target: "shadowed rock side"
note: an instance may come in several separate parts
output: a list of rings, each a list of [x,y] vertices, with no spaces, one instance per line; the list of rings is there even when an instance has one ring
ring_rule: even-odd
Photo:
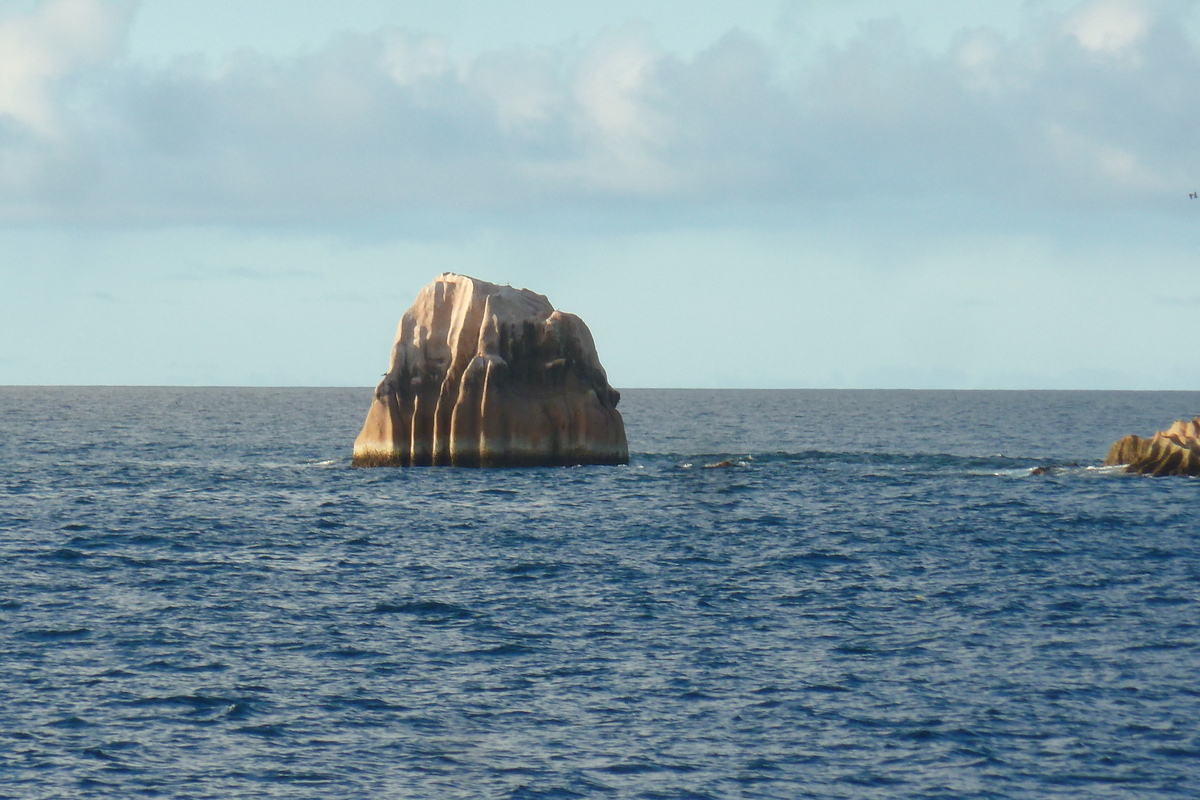
[[[1155,476],[1178,475],[1200,475],[1200,415],[1189,422],[1177,421],[1169,429],[1155,433],[1153,437],[1144,439],[1135,435],[1126,436],[1113,444],[1105,460],[1105,465],[1127,465],[1125,471]]]
[[[528,290],[501,286],[446,272],[420,291],[414,304],[402,318],[392,352],[390,369],[378,386],[363,429],[354,443],[354,466],[522,466],[627,463],[628,453],[622,415],[615,409],[621,395],[609,385],[587,326],[577,316],[556,311],[545,297]]]

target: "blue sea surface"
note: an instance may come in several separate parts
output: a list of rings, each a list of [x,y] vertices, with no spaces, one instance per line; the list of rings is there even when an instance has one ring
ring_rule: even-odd
[[[1200,480],[1131,476],[1099,466],[1112,440],[1200,414],[1200,393],[625,390],[622,403],[632,453],[629,466],[497,470],[350,468],[349,453],[370,401],[370,389],[2,388],[0,400],[0,797],[724,798],[1200,798]]]

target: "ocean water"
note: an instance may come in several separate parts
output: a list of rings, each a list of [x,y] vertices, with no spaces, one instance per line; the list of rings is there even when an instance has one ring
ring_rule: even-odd
[[[622,403],[632,453],[629,466],[509,470],[350,469],[350,445],[367,410],[370,389],[7,388],[0,398],[0,797],[727,798],[1147,798],[1200,797],[1200,481],[1130,476],[1098,466],[1112,440],[1200,414],[1200,393],[626,390]]]

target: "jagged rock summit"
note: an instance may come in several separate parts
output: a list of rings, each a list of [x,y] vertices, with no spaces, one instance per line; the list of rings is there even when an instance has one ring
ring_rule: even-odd
[[[1155,476],[1178,475],[1200,476],[1200,415],[1189,422],[1177,421],[1167,430],[1157,432],[1150,438],[1144,439],[1135,435],[1126,436],[1113,444],[1105,460],[1104,465],[1127,465],[1125,471]]]
[[[354,442],[354,466],[524,466],[627,463],[628,451],[622,416],[616,408],[621,395],[609,385],[587,325],[577,316],[555,310],[545,296],[523,289],[496,285],[458,274],[444,273],[420,291],[412,307],[402,317],[392,351],[390,368],[378,386],[361,433]]]

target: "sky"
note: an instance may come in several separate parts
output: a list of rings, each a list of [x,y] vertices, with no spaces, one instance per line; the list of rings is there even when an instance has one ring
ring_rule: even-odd
[[[611,381],[616,387],[1013,389],[1200,389],[1200,362],[1185,350],[1200,326],[1200,182],[1200,7],[1190,0],[987,1],[807,0],[740,2],[401,0],[0,0],[0,384],[369,386],[385,371],[397,323],[422,287],[444,270],[533,289],[588,322]]]

